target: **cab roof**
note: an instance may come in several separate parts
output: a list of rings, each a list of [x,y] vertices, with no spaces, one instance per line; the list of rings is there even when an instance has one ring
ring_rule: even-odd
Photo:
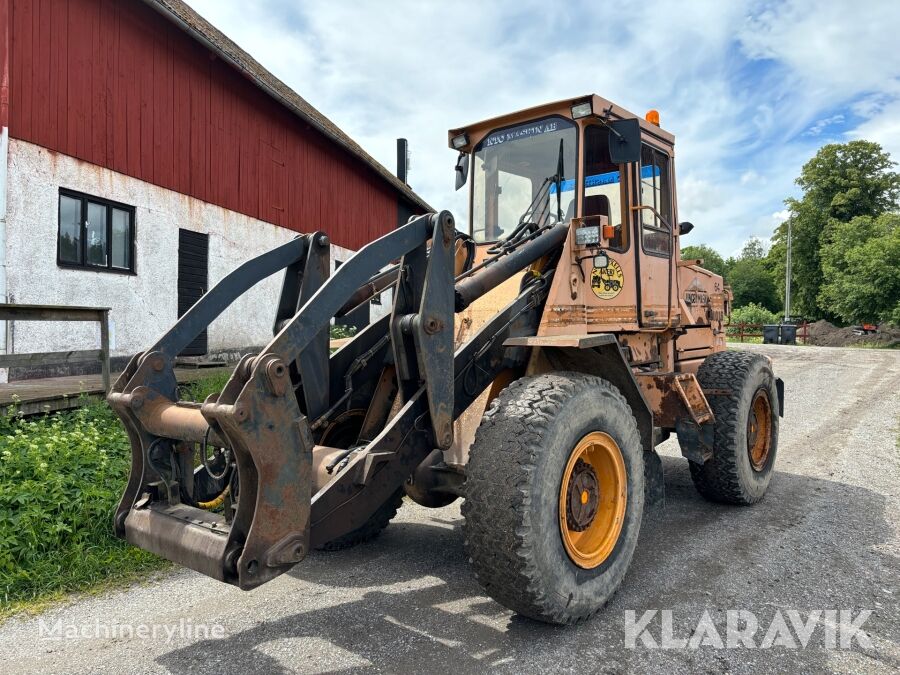
[[[585,95],[538,105],[518,111],[487,119],[448,131],[448,143],[453,149],[452,138],[466,132],[470,136],[469,143],[464,149],[470,150],[483,135],[495,129],[543,117],[552,114],[561,114],[571,120],[571,107],[576,104],[591,101],[594,117],[608,112],[610,119],[638,119],[643,132],[658,139],[669,146],[674,146],[674,135],[658,126],[596,94]]]

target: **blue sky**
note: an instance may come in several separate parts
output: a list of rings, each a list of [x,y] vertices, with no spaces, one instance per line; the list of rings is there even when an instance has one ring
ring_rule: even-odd
[[[752,235],[767,239],[784,216],[783,199],[797,193],[793,183],[802,165],[822,144],[860,138],[878,141],[900,161],[900,54],[897,50],[900,2],[890,0],[762,2],[749,0],[600,2],[494,1],[490,2],[262,0],[188,0],[191,5],[348,133],[389,169],[395,169],[395,138],[402,136],[411,141],[410,185],[436,208],[449,208],[462,223],[467,217],[465,199],[453,190],[455,153],[446,147],[446,129],[544,102],[595,92],[639,114],[653,107],[660,111],[662,126],[676,135],[679,217],[695,224],[690,243],[707,243],[730,256]]]

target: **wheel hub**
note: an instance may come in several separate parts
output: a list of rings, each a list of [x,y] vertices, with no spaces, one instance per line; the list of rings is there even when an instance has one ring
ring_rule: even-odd
[[[756,393],[752,402],[747,424],[747,449],[752,468],[756,471],[762,471],[765,467],[771,446],[771,407],[767,393],[763,388]]]
[[[559,490],[559,523],[561,539],[566,552],[573,563],[585,569],[593,569],[602,564],[613,552],[623,528],[627,501],[627,475],[623,455],[616,441],[609,434],[594,431],[587,434],[574,446],[563,472]]]
[[[577,459],[568,486],[566,517],[567,524],[572,531],[581,532],[587,529],[596,515],[600,499],[599,484],[596,473],[592,467],[581,459]]]

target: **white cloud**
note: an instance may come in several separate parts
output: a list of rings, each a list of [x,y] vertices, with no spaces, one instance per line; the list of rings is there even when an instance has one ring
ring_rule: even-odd
[[[803,134],[829,118],[866,118],[850,135],[858,134],[900,149],[895,103],[900,92],[900,62],[894,58],[895,26],[900,25],[900,2],[857,2],[849,17],[845,2],[808,0],[772,5],[754,0],[617,3],[574,2],[557,4],[528,0],[501,2],[324,2],[188,0],[201,13],[353,137],[388,168],[394,169],[396,137],[408,137],[412,156],[411,185],[436,208],[450,208],[462,224],[466,215],[464,192],[453,192],[454,153],[447,147],[447,129],[547,101],[596,92],[639,114],[652,107],[660,110],[663,126],[676,135],[679,217],[698,226],[691,237],[729,252],[751,236],[769,237],[775,225],[771,216],[796,189],[792,182],[822,139]]]
[[[740,184],[743,186],[758,186],[766,183],[766,178],[751,168],[740,176]]]
[[[844,121],[846,117],[842,114],[837,114],[817,121],[804,132],[804,135],[809,136],[819,136],[823,131],[829,127],[840,123]]]
[[[891,154],[894,161],[900,161],[900,98],[884,106],[881,110],[847,134],[849,138],[859,138],[876,141],[881,144],[884,149]]]
[[[784,65],[784,86],[797,88],[797,93],[813,105],[822,100],[838,101],[862,92],[880,90],[888,80],[898,77],[897,60],[892,56],[896,48],[896,26],[900,25],[900,4],[891,0],[868,0],[851,4],[842,1],[794,0],[773,5],[761,4],[759,9],[752,8],[739,36],[745,55],[755,59],[770,59]]]
[[[771,214],[771,220],[773,227],[773,229],[777,227],[787,220],[790,216],[790,212],[787,208],[782,210],[778,211]]]

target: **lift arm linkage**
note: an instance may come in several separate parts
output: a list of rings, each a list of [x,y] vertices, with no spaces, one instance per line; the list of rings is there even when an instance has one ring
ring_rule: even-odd
[[[132,445],[132,472],[115,517],[115,531],[130,542],[221,580],[249,589],[273,578],[303,558],[309,549],[312,439],[308,417],[322,412],[328,401],[327,351],[323,359],[321,337],[327,333],[330,320],[359,288],[399,255],[416,257],[406,266],[408,273],[435,288],[446,286],[450,300],[441,304],[442,293],[416,290],[413,298],[425,303],[429,319],[423,322],[418,315],[400,317],[418,336],[433,328],[432,315],[452,316],[452,244],[455,231],[452,216],[446,212],[422,216],[364,247],[329,279],[321,261],[328,242],[322,233],[303,236],[250,261],[222,279],[149,350],[135,357],[113,387],[108,400],[125,425]],[[258,356],[244,356],[220,395],[211,396],[200,406],[177,401],[174,367],[176,355],[239,296],[265,277],[288,268],[278,314],[290,313],[290,275],[303,274],[295,301],[301,305]],[[183,502],[190,496],[166,469],[172,461],[188,472],[196,443],[227,448],[233,458],[240,495],[230,518],[206,512]],[[425,396],[436,411],[445,410],[452,397],[438,379],[431,380]],[[443,373],[452,367],[452,321],[441,330],[427,332],[428,338],[446,332],[451,348],[444,355]],[[434,244],[428,256],[425,247],[430,239]],[[427,263],[423,271],[415,262],[420,259]]]

